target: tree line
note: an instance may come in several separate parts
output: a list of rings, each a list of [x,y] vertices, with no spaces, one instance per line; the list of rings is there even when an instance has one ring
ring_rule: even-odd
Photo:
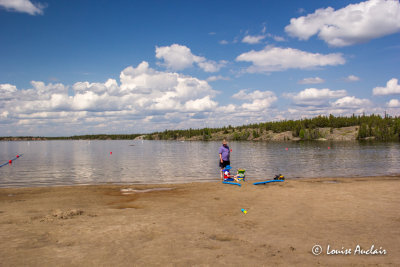
[[[334,128],[339,128],[353,126],[359,126],[357,139],[361,140],[371,137],[377,140],[386,141],[399,141],[400,135],[400,117],[393,117],[386,114],[383,117],[379,115],[361,115],[357,116],[353,114],[351,117],[341,116],[336,116],[332,115],[326,116],[321,115],[313,118],[308,118],[297,120],[286,120],[245,125],[233,127],[231,125],[218,128],[211,128],[176,130],[166,130],[162,132],[156,132],[146,135],[145,138],[150,140],[155,139],[168,140],[185,139],[189,139],[193,137],[200,137],[197,139],[206,141],[211,139],[213,134],[219,133],[226,134],[231,134],[233,140],[247,140],[251,133],[253,139],[258,137],[264,132],[272,131],[274,133],[278,133],[291,131],[294,137],[298,137],[303,140],[311,140],[321,137],[318,128],[330,128],[332,132]]]

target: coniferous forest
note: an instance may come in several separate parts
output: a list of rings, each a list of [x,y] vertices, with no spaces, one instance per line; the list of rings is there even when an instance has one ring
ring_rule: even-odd
[[[340,116],[318,116],[310,119],[292,120],[287,120],[246,125],[234,127],[230,126],[219,128],[188,129],[184,130],[167,130],[146,135],[146,139],[155,139],[167,140],[184,138],[189,139],[196,136],[201,136],[201,140],[211,140],[214,133],[221,133],[226,134],[233,133],[231,140],[247,140],[250,136],[255,139],[265,132],[279,133],[289,131],[291,131],[293,136],[301,140],[312,140],[324,137],[319,128],[330,128],[331,133],[334,129],[346,127],[355,126],[358,131],[356,139],[360,140],[365,139],[371,139],[383,141],[399,141],[400,135],[400,117],[392,117],[385,114],[383,117],[379,115],[359,116],[344,117]]]

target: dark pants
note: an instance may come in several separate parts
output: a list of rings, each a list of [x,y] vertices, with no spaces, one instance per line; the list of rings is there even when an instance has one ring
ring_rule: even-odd
[[[222,164],[220,160],[219,162],[219,165],[222,170],[224,168],[228,165],[230,165],[230,161],[223,161]]]

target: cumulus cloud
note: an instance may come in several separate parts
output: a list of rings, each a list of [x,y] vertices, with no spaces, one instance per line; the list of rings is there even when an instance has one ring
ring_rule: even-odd
[[[345,96],[335,100],[324,103],[324,105],[301,105],[290,107],[287,111],[283,111],[285,119],[286,118],[298,119],[300,117],[314,117],[320,115],[327,115],[331,114],[343,116],[351,116],[352,114],[373,113],[381,113],[384,111],[380,108],[374,107],[372,102],[367,99],[360,99],[353,96]]]
[[[283,71],[289,69],[310,69],[318,67],[342,65],[346,62],[341,53],[322,54],[306,52],[304,51],[292,48],[284,48],[268,46],[263,49],[264,50],[256,51],[252,50],[237,56],[236,61],[252,62],[251,66],[247,68],[247,72],[253,73],[257,73],[277,71]]]
[[[39,15],[43,14],[43,10],[45,7],[45,5],[38,3],[33,3],[29,0],[0,0],[0,7],[2,7],[9,11],[19,12],[23,13],[27,13],[31,15]]]
[[[400,101],[397,99],[391,99],[387,104],[388,107],[391,108],[400,108]]]
[[[313,77],[309,78],[305,78],[299,81],[298,80],[298,84],[317,84],[324,83],[325,81],[325,80],[319,77]]]
[[[271,91],[262,91],[256,90],[252,92],[248,93],[247,90],[240,90],[240,91],[232,96],[233,98],[243,100],[250,100],[250,102],[244,103],[240,106],[243,110],[254,111],[260,111],[268,109],[273,103],[277,101],[277,98],[275,94]]]
[[[50,94],[59,93],[64,93],[67,91],[67,87],[60,83],[55,84],[51,83],[47,84],[47,86],[44,82],[38,81],[32,81],[31,83],[33,87],[33,88],[39,96],[43,96],[45,98],[49,96]]]
[[[193,55],[188,47],[176,44],[172,44],[174,45],[161,47],[156,47],[156,58],[164,60],[164,65],[168,68],[175,70],[181,70],[192,66],[195,61],[199,61],[200,57]]]
[[[217,72],[223,67],[228,63],[224,60],[222,60],[218,62],[210,60],[205,60],[203,57],[200,61],[196,61],[197,65],[206,72]]]
[[[332,103],[332,107],[344,109],[364,108],[371,105],[372,104],[370,100],[366,99],[359,99],[353,96],[348,96],[341,98]]]
[[[375,112],[379,113],[383,111],[378,108],[374,107],[373,103],[368,99],[360,99],[354,96],[347,96],[347,92],[344,90],[337,90],[308,88],[298,93],[287,93],[282,95],[293,100],[293,104],[287,111],[283,111],[285,114],[285,118],[292,118],[296,119],[300,117],[312,117],[320,115],[327,115],[331,114],[345,116],[356,114],[361,114],[366,112],[371,113]]]
[[[9,84],[0,84],[0,100],[7,100],[8,98],[12,98],[14,93],[18,91],[17,90],[16,86]]]
[[[356,4],[351,4],[341,9],[335,10],[331,7],[318,9],[313,13],[306,16],[291,19],[290,24],[285,27],[285,31],[290,35],[298,38],[302,40],[308,40],[311,36],[316,35],[327,43],[332,46],[340,47],[352,45],[368,41],[372,39],[381,37],[395,33],[400,31],[400,3],[396,0],[370,0]]]
[[[17,91],[17,90],[16,86],[9,84],[0,84],[0,93],[1,95],[7,93],[12,93]]]
[[[242,103],[238,105],[236,104],[229,104],[222,106],[217,106],[213,111],[208,113],[206,118],[207,120],[207,125],[215,125],[215,127],[220,127],[224,125],[240,125],[252,123],[263,122],[274,119],[277,111],[273,104],[276,103],[277,99],[276,95],[270,91],[263,91],[257,90],[253,91],[247,90],[241,90],[232,96],[232,97],[241,101]]]
[[[308,88],[296,94],[292,93],[288,93],[284,94],[284,96],[291,99],[295,105],[304,106],[329,106],[329,100],[346,96],[347,92],[344,90],[338,90],[334,91],[327,88],[324,89]]]
[[[190,111],[210,111],[216,108],[218,104],[218,103],[210,99],[210,96],[208,95],[203,98],[194,100],[190,100],[185,103],[185,110]]]
[[[201,99],[207,96],[213,97],[216,93],[206,81],[176,73],[166,72],[160,72],[150,68],[147,62],[143,62],[135,68],[129,67],[122,71],[120,76],[121,84],[121,91],[131,94],[136,99],[135,102],[141,107],[150,107],[151,109],[162,110],[174,110],[178,111],[187,101]],[[204,98],[203,102],[211,98]],[[198,110],[198,104],[195,109]]]
[[[242,40],[243,43],[252,44],[257,44],[261,42],[262,40],[266,38],[266,36],[264,35],[258,35],[254,36],[250,35],[246,35]]]
[[[105,83],[96,83],[82,82],[78,82],[73,85],[73,90],[78,93],[82,93],[90,91],[95,93],[98,94],[102,94],[107,92],[110,95],[117,95],[119,91],[119,88],[116,80],[112,79],[108,79]]]
[[[135,67],[130,66],[121,71],[119,84],[115,79],[109,79],[104,83],[77,82],[70,87],[59,83],[55,84],[32,81],[32,89],[20,90],[10,84],[0,84],[0,117],[7,122],[8,127],[12,124],[20,130],[38,127],[45,124],[50,128],[62,125],[63,129],[74,126],[75,131],[92,129],[94,131],[107,127],[111,127],[107,132],[114,130],[120,132],[132,122],[141,123],[147,127],[146,120],[160,120],[164,118],[163,122],[158,123],[157,127],[167,126],[171,121],[165,118],[188,120],[192,117],[199,116],[203,113],[213,112],[219,104],[213,99],[217,93],[206,81],[176,73],[157,71],[151,68],[147,62],[143,62]],[[135,130],[143,133],[145,128]]]
[[[387,95],[400,94],[400,86],[398,82],[398,79],[394,78],[393,78],[387,82],[386,87],[375,87],[373,90],[373,95]]]
[[[206,72],[216,72],[220,70],[226,63],[225,61],[215,62],[217,61],[208,60],[203,57],[194,55],[188,47],[178,44],[174,44],[170,46],[156,47],[156,58],[163,61],[163,63],[159,63],[169,69],[177,71],[192,67],[195,62],[201,69],[202,69]]]

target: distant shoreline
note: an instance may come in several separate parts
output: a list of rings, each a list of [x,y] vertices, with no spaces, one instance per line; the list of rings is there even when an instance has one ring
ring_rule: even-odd
[[[333,141],[372,140],[389,141],[400,141],[400,117],[391,117],[385,113],[384,117],[377,115],[361,116],[341,117],[336,117],[332,115],[326,116],[319,116],[309,119],[276,121],[238,126],[225,126],[218,128],[211,128],[175,130],[166,130],[162,132],[154,132],[146,134],[92,134],[56,137],[34,136],[6,136],[0,137],[0,141],[30,141],[53,140],[133,140],[137,139],[154,140],[202,141],[219,141],[223,139],[230,141],[296,141],[305,140],[309,141],[314,140],[324,141],[328,140]]]
[[[318,138],[310,139],[304,139],[294,136],[293,131],[288,131],[276,133],[271,130],[257,136],[251,133],[249,135],[246,139],[236,139],[233,135],[238,133],[243,135],[245,131],[237,131],[233,134],[220,132],[213,134],[208,138],[204,140],[202,136],[193,136],[189,138],[184,137],[172,138],[162,138],[156,134],[145,134],[123,135],[86,135],[63,137],[18,136],[14,136],[0,137],[0,141],[38,141],[61,140],[167,140],[188,141],[219,141],[225,139],[229,141],[356,141],[357,140],[359,126],[352,126],[348,127],[336,128],[335,129],[327,128],[317,128],[318,134]],[[363,138],[362,140],[375,140],[374,137]]]
[[[119,135],[87,135],[63,137],[27,136],[10,136],[0,137],[0,141],[43,141],[66,140],[76,141],[77,140],[150,140],[181,141],[220,141],[224,139],[231,141],[254,141],[277,142],[317,141],[381,141],[383,140],[378,140],[374,137],[367,137],[361,139],[357,138],[358,134],[358,127],[354,126],[346,127],[333,129],[327,128],[318,128],[320,135],[320,137],[313,139],[303,139],[293,136],[292,132],[288,131],[277,133],[270,131],[257,137],[250,135],[245,139],[236,140],[232,135],[220,133],[213,134],[212,136],[204,140],[202,136],[194,136],[189,138],[181,137],[175,139],[173,138],[165,139],[161,138],[155,134]],[[392,142],[396,140],[388,140]]]

